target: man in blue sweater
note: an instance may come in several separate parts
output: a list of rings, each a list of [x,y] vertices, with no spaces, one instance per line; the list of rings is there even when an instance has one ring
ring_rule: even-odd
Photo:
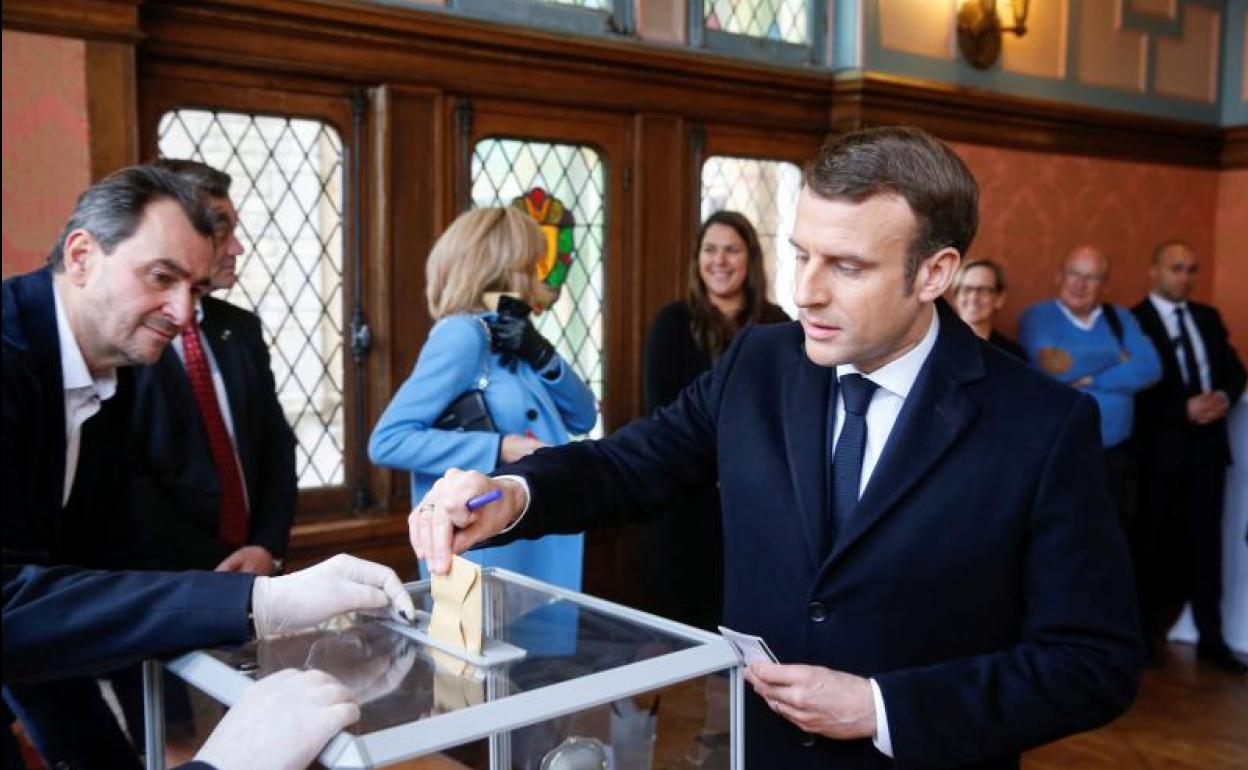
[[[1029,307],[1020,320],[1020,341],[1033,364],[1050,375],[1093,396],[1098,404],[1106,468],[1120,521],[1125,525],[1131,514],[1130,493],[1132,458],[1128,443],[1133,431],[1134,395],[1161,379],[1161,365],[1157,350],[1141,330],[1133,314],[1126,308],[1103,302],[1102,297],[1109,273],[1109,260],[1103,251],[1091,246],[1081,246],[1068,253],[1057,276],[1058,297]]]

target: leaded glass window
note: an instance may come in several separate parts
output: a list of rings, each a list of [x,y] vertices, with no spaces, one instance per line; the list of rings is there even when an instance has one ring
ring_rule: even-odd
[[[811,42],[809,31],[809,0],[703,0],[703,19],[706,29],[715,30],[751,37],[781,41],[806,46]]]
[[[163,157],[196,159],[232,175],[231,197],[239,212],[238,238],[247,251],[239,258],[238,281],[222,298],[258,313],[267,339],[280,402],[298,440],[297,469],[300,488],[344,485],[344,424],[343,147],[338,131],[320,121],[232,112],[180,109],[164,113],[158,124],[158,150]]]
[[[544,0],[542,1],[557,5],[565,5],[591,9],[607,11],[612,10],[613,0]]]
[[[560,297],[553,307],[534,319],[538,330],[551,341],[592,390],[601,404],[604,385],[604,305],[606,185],[604,165],[598,153],[588,146],[493,138],[484,139],[475,144],[471,164],[472,202],[475,207],[511,205],[514,199],[539,186],[571,208],[574,219],[574,256]],[[597,423],[590,436],[602,436],[601,408]]]
[[[755,226],[765,258],[768,278],[768,296],[792,317],[796,317],[796,307],[793,302],[795,252],[789,240],[792,230],[798,195],[801,185],[801,172],[798,166],[788,162],[724,156],[712,156],[703,163],[701,178],[701,216],[703,220],[716,211],[726,209],[736,211],[746,216]]]

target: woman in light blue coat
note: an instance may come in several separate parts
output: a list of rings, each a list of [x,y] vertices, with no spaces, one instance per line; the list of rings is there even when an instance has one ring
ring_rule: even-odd
[[[513,462],[542,447],[567,443],[570,433],[587,433],[597,421],[594,394],[527,319],[528,309],[548,306],[556,294],[537,277],[536,266],[548,247],[538,224],[518,207],[473,209],[456,219],[431,250],[427,264],[427,300],[434,325],[411,374],[397,392],[370,436],[369,455],[375,464],[411,472],[412,501],[419,501],[439,477],[452,468],[490,472],[500,465]],[[502,567],[574,590],[580,590],[584,535],[552,535],[468,552],[466,557],[482,565]],[[434,429],[434,423],[460,395],[484,384],[483,397],[498,432]]]

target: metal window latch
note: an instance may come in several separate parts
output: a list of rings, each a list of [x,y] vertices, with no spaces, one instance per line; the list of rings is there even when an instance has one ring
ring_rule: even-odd
[[[350,345],[353,357],[356,362],[361,362],[371,349],[372,341],[371,326],[358,315],[352,318],[351,325]]]

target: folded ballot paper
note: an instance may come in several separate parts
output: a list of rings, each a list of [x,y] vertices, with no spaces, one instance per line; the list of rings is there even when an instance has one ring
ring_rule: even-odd
[[[445,576],[433,575],[431,581],[431,591],[433,602],[429,633],[436,641],[465,650],[473,655],[481,654],[483,639],[483,602],[481,567],[466,559],[454,555],[449,572]]]
[[[756,661],[775,663],[779,662],[775,655],[770,649],[763,638],[737,632],[723,626],[717,626],[720,633],[734,648],[740,657],[747,666]]]

